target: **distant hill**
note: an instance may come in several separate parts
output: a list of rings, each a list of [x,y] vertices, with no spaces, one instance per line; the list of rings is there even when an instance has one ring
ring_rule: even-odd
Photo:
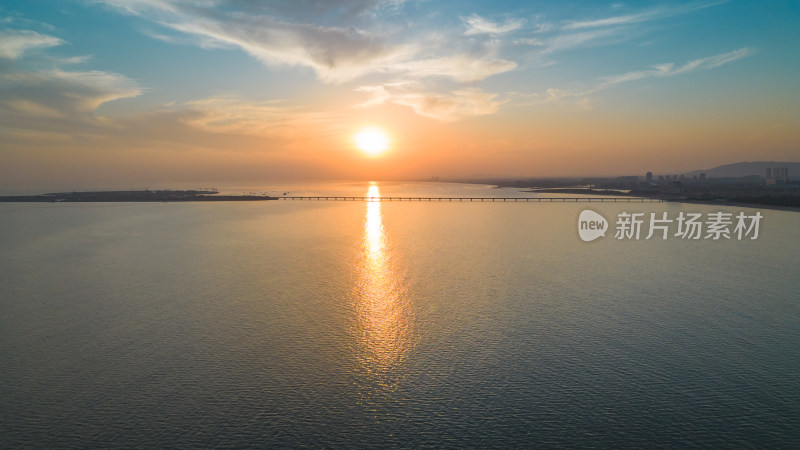
[[[730,177],[740,177],[752,175],[757,175],[763,178],[765,177],[767,168],[778,167],[788,167],[789,179],[795,179],[800,178],[800,162],[753,161],[755,162],[742,162],[723,165],[705,170],[698,170],[686,173],[685,175],[690,177],[702,173],[706,173],[706,176],[715,178]]]

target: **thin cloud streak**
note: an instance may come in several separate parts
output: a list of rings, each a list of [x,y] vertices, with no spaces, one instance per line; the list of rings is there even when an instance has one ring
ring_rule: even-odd
[[[442,93],[426,91],[415,85],[401,84],[403,85],[392,85],[362,86],[356,91],[369,93],[373,97],[363,103],[356,106],[358,108],[365,108],[377,106],[388,103],[409,107],[418,115],[445,122],[453,122],[471,117],[493,114],[497,112],[504,101],[497,101],[498,94],[486,92],[476,88],[468,88]]]
[[[524,19],[514,18],[508,20],[502,25],[488,20],[476,14],[470,16],[462,19],[468,27],[464,34],[468,36],[472,35],[487,34],[501,34],[510,32],[519,29],[524,25],[525,21]]]
[[[501,59],[480,58],[464,54],[447,57],[413,61],[395,65],[390,70],[407,74],[410,78],[441,77],[449,78],[461,83],[479,81],[494,75],[513,70],[518,66],[515,62]]]
[[[8,29],[6,30],[0,30],[0,58],[15,60],[28,51],[33,49],[53,47],[65,43],[62,39],[29,30],[18,30]]]
[[[593,47],[621,43],[647,32],[642,24],[671,17],[682,15],[726,3],[728,0],[714,2],[696,3],[680,6],[668,6],[627,14],[614,16],[564,22],[550,22],[537,20],[535,26],[527,30],[521,29],[519,34],[524,34],[512,41],[513,45],[534,47],[530,54],[536,58],[542,58],[539,62],[542,67],[555,63],[548,57],[553,54],[578,48]]]
[[[594,94],[624,84],[650,78],[665,78],[692,73],[692,72],[712,69],[746,58],[756,52],[747,46],[727,53],[696,59],[679,66],[674,63],[667,63],[652,65],[649,69],[629,72],[617,75],[600,78],[595,85],[587,89],[572,89],[550,88],[546,89],[543,94],[535,93],[518,93],[514,95],[514,105],[519,106],[529,106],[547,104],[566,106],[585,111],[591,109],[589,99]]]
[[[578,30],[583,29],[626,25],[674,16],[688,13],[694,11],[727,3],[728,0],[686,5],[678,7],[667,7],[655,9],[636,14],[632,14],[608,17],[604,18],[579,21],[572,21],[563,25],[562,29],[567,30]]]
[[[91,113],[104,103],[119,99],[135,97],[141,94],[142,90],[136,83],[122,75],[99,71],[70,72],[57,69],[43,72],[0,72],[3,82],[0,86],[0,104],[19,113],[42,117]]]
[[[592,93],[619,84],[654,77],[662,78],[689,73],[700,70],[706,70],[718,67],[744,58],[753,54],[755,50],[746,47],[726,53],[689,61],[682,66],[676,67],[674,63],[667,63],[655,65],[647,70],[630,72],[612,77],[605,78],[603,82],[593,89],[586,93]]]
[[[180,111],[183,117],[182,122],[197,129],[214,133],[277,137],[287,140],[297,140],[306,135],[309,128],[316,129],[318,134],[337,127],[337,114],[311,111],[307,108],[287,105],[280,101],[256,102],[232,96],[220,96],[189,102],[175,107],[176,111]]]

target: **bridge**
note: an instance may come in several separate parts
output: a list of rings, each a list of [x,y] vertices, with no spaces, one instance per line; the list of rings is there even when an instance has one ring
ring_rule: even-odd
[[[330,201],[369,201],[374,202],[397,201],[401,201],[456,202],[615,202],[663,202],[663,199],[638,197],[626,197],[622,196],[618,197],[406,197],[384,196],[379,197],[359,196],[279,196],[278,199],[283,200],[307,200]]]

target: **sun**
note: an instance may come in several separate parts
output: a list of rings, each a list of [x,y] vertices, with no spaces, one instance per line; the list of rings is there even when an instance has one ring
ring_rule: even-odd
[[[379,156],[389,149],[389,146],[391,141],[389,137],[384,131],[377,127],[365,127],[360,130],[353,136],[353,140],[357,148],[369,156]]]

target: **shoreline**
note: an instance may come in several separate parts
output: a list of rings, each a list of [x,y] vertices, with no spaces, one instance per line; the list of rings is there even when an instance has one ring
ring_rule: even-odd
[[[541,189],[528,189],[523,192],[538,193],[556,193],[582,195],[587,195],[589,194],[610,196],[639,197],[662,200],[666,202],[709,205],[716,206],[742,207],[775,210],[800,212],[800,206],[790,205],[783,205],[735,200],[717,199],[679,198],[666,197],[658,195],[649,195],[646,193],[629,193],[612,190],[595,189],[591,190],[575,188],[545,188]]]
[[[52,203],[145,202],[218,202],[241,201],[262,201],[277,200],[281,198],[264,195],[218,195],[216,191],[204,190],[145,190],[141,191],[94,191],[53,193],[34,195],[10,196],[0,196],[0,203]],[[649,195],[645,193],[634,193],[605,189],[557,188],[546,188],[536,189],[526,188],[520,192],[544,194],[549,193],[567,194],[584,196],[589,195],[597,195],[613,197],[634,197],[675,203],[698,204],[723,207],[735,207],[800,212],[800,205],[785,205],[743,201],[739,200],[709,199],[666,197],[662,195]],[[507,186],[493,185],[497,188]]]
[[[36,196],[5,196],[0,198],[0,203],[136,203],[161,203],[178,202],[182,203],[189,202],[220,202],[243,201],[265,201],[278,200],[278,197],[260,196],[231,196],[209,197],[162,199],[82,199],[78,200],[74,199],[53,199],[43,198]]]
[[[265,195],[217,195],[218,191],[180,190],[160,190],[156,191],[144,190],[142,191],[97,191],[53,193],[37,195],[13,196],[0,196],[0,202],[9,202],[62,203],[66,202],[71,203],[78,202],[82,203],[91,202],[186,202],[229,201],[256,201],[277,200],[278,198]]]
[[[716,206],[739,207],[774,210],[789,211],[800,212],[800,206],[782,205],[777,205],[758,203],[752,203],[737,201],[729,201],[721,200],[717,201],[713,200],[683,199],[676,199],[674,200],[664,200],[668,202],[694,204],[699,204]]]

